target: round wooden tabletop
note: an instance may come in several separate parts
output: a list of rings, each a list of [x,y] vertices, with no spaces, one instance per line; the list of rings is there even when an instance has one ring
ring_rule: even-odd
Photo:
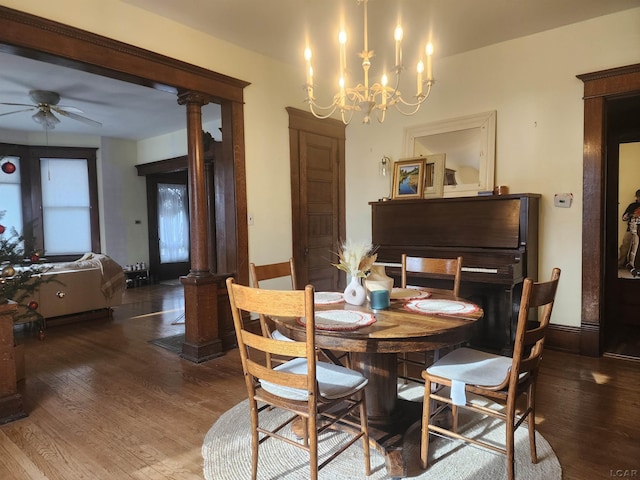
[[[316,347],[341,351],[379,353],[395,353],[438,349],[448,345],[463,343],[471,338],[475,322],[482,318],[483,310],[477,306],[471,313],[447,314],[419,313],[407,309],[405,301],[392,301],[389,308],[382,310],[372,310],[367,303],[361,306],[355,306],[344,302],[325,306],[316,306],[316,311],[331,310],[351,310],[370,313],[377,319],[373,324],[349,331],[333,331],[316,329]],[[305,327],[294,318],[273,318],[277,329],[286,336],[298,341],[305,341]],[[447,296],[434,294],[431,298],[461,301],[470,304],[468,300]]]

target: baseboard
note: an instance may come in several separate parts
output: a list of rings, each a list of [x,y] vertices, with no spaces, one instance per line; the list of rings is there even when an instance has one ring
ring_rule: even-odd
[[[545,347],[570,353],[581,354],[581,328],[568,326],[550,324],[547,331],[545,343]]]

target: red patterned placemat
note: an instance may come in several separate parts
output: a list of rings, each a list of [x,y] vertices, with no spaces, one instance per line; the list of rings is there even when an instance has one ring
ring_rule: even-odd
[[[479,310],[478,306],[473,304],[457,300],[433,299],[424,299],[422,300],[415,300],[408,302],[405,306],[405,308],[411,311],[428,314],[448,314],[452,315],[459,314],[466,314],[475,312]]]
[[[319,330],[336,331],[344,331],[355,330],[362,327],[370,325],[376,321],[375,315],[369,313],[349,310],[329,310],[325,311],[316,312],[315,321],[315,328]],[[297,321],[300,325],[306,325],[306,318],[298,318]]]

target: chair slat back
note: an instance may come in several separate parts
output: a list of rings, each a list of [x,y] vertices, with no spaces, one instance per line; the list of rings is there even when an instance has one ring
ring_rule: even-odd
[[[401,262],[401,288],[407,288],[407,279],[408,273],[428,273],[450,277],[452,281],[452,287],[450,290],[455,297],[459,296],[462,261],[462,257],[452,258],[454,259],[442,258],[412,257],[402,253]]]
[[[315,398],[316,358],[314,330],[315,326],[314,289],[309,284],[304,290],[294,291],[269,290],[238,285],[231,277],[226,280],[234,325],[243,368],[250,395],[253,395],[256,383],[262,380],[290,387],[307,389],[310,399]],[[307,325],[305,342],[283,341],[255,334],[246,329],[242,320],[243,312],[253,312],[263,316],[280,317],[304,317]],[[271,369],[269,355],[273,354],[307,359],[307,371],[301,375],[282,372]]]
[[[535,377],[541,359],[546,333],[550,320],[560,275],[560,269],[554,267],[550,280],[546,282],[534,282],[528,278],[524,281],[514,345],[513,360],[510,379],[510,383],[515,387],[521,375],[527,372]],[[539,317],[539,323],[529,327],[530,310],[542,307],[542,311]]]
[[[283,262],[261,265],[255,265],[254,263],[250,263],[250,271],[254,287],[259,288],[260,286],[260,282],[289,276],[291,279],[291,285],[293,290],[297,289],[297,284],[295,270],[295,266],[293,258],[290,258],[288,262]]]

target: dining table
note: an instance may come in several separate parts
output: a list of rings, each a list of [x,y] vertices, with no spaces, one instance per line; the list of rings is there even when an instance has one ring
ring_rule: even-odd
[[[415,288],[401,289],[395,288],[391,291],[389,307],[373,310],[368,301],[361,305],[353,305],[346,302],[339,292],[315,292],[315,340],[317,348],[330,352],[348,352],[349,367],[362,373],[369,380],[366,388],[367,402],[367,414],[372,444],[385,456],[385,465],[389,476],[396,478],[406,476],[406,461],[403,454],[403,446],[406,432],[421,420],[422,402],[402,400],[398,395],[398,353],[432,351],[468,342],[474,334],[474,325],[483,317],[483,311],[479,306],[467,300],[442,291],[431,291],[427,288]],[[273,319],[278,331],[295,341],[305,341],[306,328],[304,319],[277,317]]]

